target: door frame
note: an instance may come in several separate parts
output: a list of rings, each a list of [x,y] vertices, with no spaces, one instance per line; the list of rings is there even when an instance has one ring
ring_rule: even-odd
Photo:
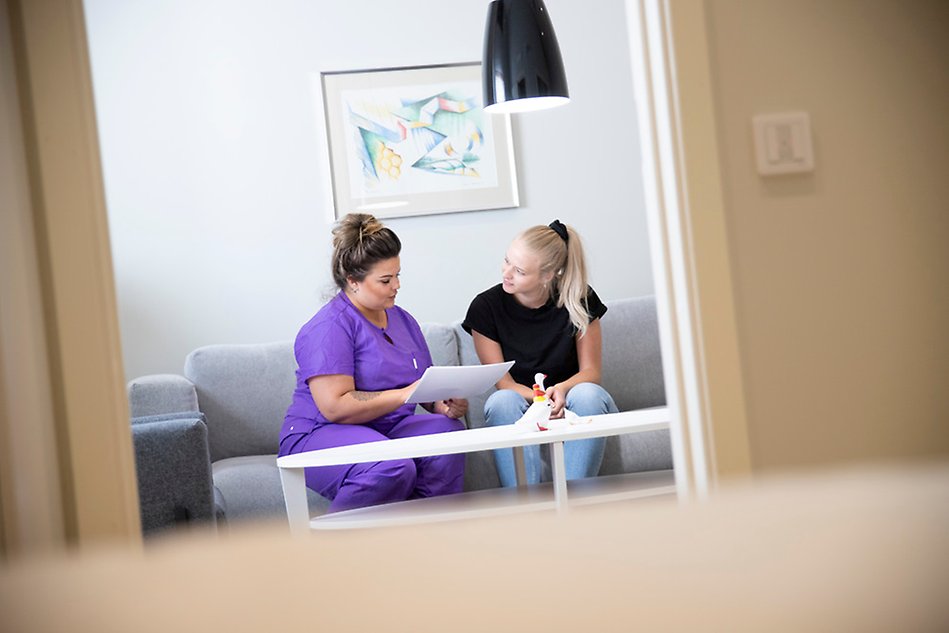
[[[732,288],[724,201],[721,180],[707,29],[704,3],[691,0],[626,0],[626,8],[636,112],[640,134],[641,161],[667,399],[672,416],[671,439],[679,499],[705,498],[723,476],[747,476],[752,471]]]
[[[111,542],[142,543],[131,428],[125,389],[111,253],[82,0],[4,0],[2,27],[9,25],[10,40],[3,36],[3,58],[15,68],[15,78],[4,77],[4,97],[19,104],[4,109],[4,125],[22,130],[8,150],[21,161],[12,180],[19,193],[3,223],[17,228],[0,241],[12,248],[3,255],[15,264],[0,277],[0,304],[4,305],[0,344],[4,362],[0,367],[0,392],[6,396],[0,411],[0,548],[0,555],[16,556]]]

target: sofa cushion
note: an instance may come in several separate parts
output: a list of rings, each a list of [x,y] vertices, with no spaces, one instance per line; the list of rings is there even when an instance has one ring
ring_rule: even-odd
[[[609,310],[602,320],[603,342],[603,385],[610,392],[621,411],[642,409],[666,404],[656,305],[653,295],[612,301],[607,303]],[[670,435],[667,430],[631,434],[608,438],[599,475],[607,475],[669,469],[673,469]]]
[[[432,357],[433,364],[439,366],[458,366],[458,345],[454,330],[451,326],[435,323],[421,323],[420,327]]]
[[[480,361],[474,347],[472,336],[463,329],[460,320],[453,323],[452,327],[458,342],[460,365],[479,365]],[[479,428],[485,425],[483,413],[486,400],[496,390],[493,386],[486,393],[475,396],[469,398],[469,408],[467,416],[468,428]]]
[[[466,454],[465,481],[464,489],[468,491],[495,488],[501,486],[496,469],[492,450]],[[472,337],[461,326],[462,321],[458,320],[451,325],[458,342],[460,365],[479,365],[480,361],[475,351]],[[485,424],[483,412],[486,400],[496,390],[493,386],[486,393],[475,396],[469,397],[469,408],[466,416],[468,428],[482,428]]]
[[[602,384],[613,397],[620,411],[637,410],[666,404],[656,307],[654,297],[648,296],[607,302],[608,311],[602,319],[603,357]]]
[[[599,476],[673,469],[670,434],[668,430],[656,430],[611,437],[607,439],[605,447],[603,461],[599,472]]]
[[[252,519],[287,518],[279,471],[276,465],[276,454],[228,458],[216,461],[212,466],[214,485],[222,500],[228,522]],[[311,514],[323,514],[327,509],[330,503],[315,492],[307,488],[308,499],[310,504]]]
[[[189,354],[185,363],[184,375],[194,384],[200,409],[206,416],[209,435],[209,444],[212,462],[229,457],[276,454],[280,428],[294,391],[296,365],[290,341],[276,343],[215,345],[198,348]]]

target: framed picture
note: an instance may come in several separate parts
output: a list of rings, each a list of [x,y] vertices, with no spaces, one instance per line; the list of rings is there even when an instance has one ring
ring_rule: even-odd
[[[509,115],[489,114],[482,109],[481,63],[460,64],[320,73],[335,212],[337,219],[350,212],[367,212],[381,218],[517,207],[519,203]]]

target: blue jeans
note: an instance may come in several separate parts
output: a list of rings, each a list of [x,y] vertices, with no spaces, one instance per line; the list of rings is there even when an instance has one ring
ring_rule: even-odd
[[[566,475],[568,480],[597,476],[603,457],[605,437],[564,442]],[[587,416],[618,412],[617,406],[607,391],[596,383],[582,383],[575,386],[568,392],[566,408],[580,416]],[[522,416],[530,404],[524,397],[512,390],[501,390],[492,394],[485,403],[484,413],[487,426],[511,425]],[[549,452],[545,447],[543,460],[540,445],[524,446],[526,483],[533,484],[550,480]],[[495,462],[501,484],[506,487],[517,486],[512,448],[494,449]]]

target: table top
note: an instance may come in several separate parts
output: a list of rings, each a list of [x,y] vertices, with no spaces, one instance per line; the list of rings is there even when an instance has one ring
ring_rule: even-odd
[[[632,411],[592,416],[588,422],[546,431],[533,431],[510,425],[472,429],[343,446],[294,454],[278,458],[277,465],[281,468],[299,468],[347,464],[473,452],[501,448],[532,445],[665,429],[669,429],[669,410],[666,406]]]

